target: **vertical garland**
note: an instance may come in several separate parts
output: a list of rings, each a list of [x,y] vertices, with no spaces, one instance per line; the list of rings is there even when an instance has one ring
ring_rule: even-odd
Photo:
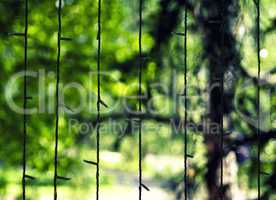
[[[258,162],[257,166],[258,176],[258,200],[262,199],[261,198],[261,169],[260,142],[260,73],[261,69],[260,50],[260,0],[255,0],[255,4],[257,11],[256,23],[257,29],[257,53],[258,71],[258,77],[257,92],[257,127],[258,147],[257,158]]]
[[[100,88],[101,84],[100,76],[101,60],[101,0],[98,0],[98,33],[97,37],[98,43],[97,62],[97,88],[98,92],[97,105],[97,136],[96,140],[97,154],[96,176],[96,200],[100,199],[99,198],[99,178],[100,174],[99,173],[100,155],[100,105],[102,101],[101,100],[101,92]]]
[[[55,98],[56,102],[55,109],[56,115],[55,134],[55,147],[54,166],[54,200],[57,200],[57,189],[58,171],[57,173],[58,167],[58,151],[59,123],[59,94],[60,74],[60,61],[61,41],[61,30],[62,26],[61,21],[61,16],[62,0],[59,0],[58,3],[58,29],[57,46],[58,44],[57,51],[57,57],[56,76],[56,94]]]
[[[57,200],[57,188],[58,180],[68,181],[72,179],[70,178],[58,175],[58,154],[59,134],[59,110],[60,106],[65,106],[63,107],[69,108],[69,107],[63,104],[61,104],[60,99],[59,88],[60,90],[60,66],[61,46],[61,41],[71,41],[72,39],[73,38],[63,37],[62,34],[62,16],[61,9],[62,11],[63,2],[62,0],[58,0],[58,8],[57,12],[58,16],[58,24],[57,45],[57,53],[56,74],[56,92],[55,99],[56,103],[55,108],[56,117],[55,130],[55,142],[54,169],[54,200]]]
[[[223,60],[221,69],[219,82],[220,88],[220,94],[221,92],[220,98],[221,96],[220,103],[220,126],[219,124],[220,130],[220,198],[222,199],[224,198],[223,187],[224,187],[223,180],[223,173],[224,167],[223,163],[224,155],[224,123],[223,119],[224,115],[224,73],[225,69],[224,62],[225,58],[224,51],[222,51],[221,59]],[[223,5],[221,5],[221,21],[222,19],[220,26],[222,33],[221,46],[224,46],[224,23],[226,23],[226,21],[224,19],[225,6]],[[224,0],[222,0],[222,4],[224,4]]]
[[[22,200],[26,200],[26,179],[30,179],[34,181],[35,177],[31,176],[26,173],[27,161],[27,106],[28,100],[30,100],[33,98],[30,96],[28,96],[27,76],[28,64],[28,32],[29,12],[29,0],[25,0],[25,4],[24,8],[25,14],[24,18],[25,20],[25,28],[23,33],[21,32],[8,33],[8,36],[15,36],[24,37],[24,78],[23,99],[23,145],[22,151],[23,149],[22,156],[22,181],[21,179],[22,187]]]
[[[187,78],[188,66],[188,47],[187,43],[188,35],[188,24],[187,26],[188,20],[188,11],[187,7],[185,7],[184,12],[184,32],[174,32],[172,33],[178,36],[184,37],[184,93],[179,95],[184,96],[184,134],[183,139],[184,149],[183,154],[184,152],[184,173],[183,177],[184,195],[184,199],[187,200],[189,191],[188,186],[188,177],[187,173],[188,169],[188,158],[193,158],[193,155],[188,153],[188,130],[187,126],[188,122],[188,96],[187,98],[188,90],[188,82]]]
[[[85,163],[96,166],[96,200],[99,200],[100,178],[100,120],[101,115],[100,113],[100,109],[101,105],[105,107],[108,107],[106,103],[101,99],[101,81],[100,77],[101,67],[101,13],[102,7],[101,9],[102,4],[101,0],[98,0],[98,18],[97,22],[98,26],[97,39],[98,43],[97,52],[97,116],[96,141],[96,162],[94,161],[87,160],[83,160]]]
[[[26,153],[27,133],[27,115],[26,111],[27,107],[27,99],[28,101],[27,92],[27,81],[28,59],[28,13],[29,1],[27,0],[25,0],[25,22],[24,41],[24,93],[23,106],[24,110],[23,119],[23,161],[23,166],[22,185],[22,196],[23,200],[27,199],[26,198]]]
[[[139,147],[139,200],[143,199],[142,198],[142,120],[140,114],[141,116],[142,108],[142,100],[141,98],[142,94],[142,90],[141,86],[142,82],[142,67],[143,62],[142,57],[142,34],[143,12],[142,14],[143,1],[141,0],[139,0],[139,59],[140,57],[139,64],[139,72],[138,76],[139,82],[138,90],[139,106]]]
[[[188,106],[187,101],[187,9],[185,6],[184,21],[184,102],[185,100],[184,109],[185,109],[184,114],[184,194],[185,200],[189,199],[188,198],[188,179],[187,174],[188,162],[187,164],[188,152],[187,153],[188,148],[187,125],[187,110]]]
[[[143,14],[143,10],[142,12],[143,6],[143,0],[139,0],[139,62],[138,81],[138,91],[139,105],[138,110],[139,108],[139,117],[138,122],[139,128],[138,126],[139,144],[139,200],[143,199],[142,198],[142,188],[146,189],[147,191],[151,190],[144,184],[143,185],[142,176],[142,151],[142,116],[141,118],[142,110],[142,75],[143,61],[144,59],[142,53],[142,34]]]
[[[224,113],[223,115],[224,109],[223,110],[224,102],[224,74],[222,70],[220,80],[221,104],[221,110],[220,123],[219,127],[220,125],[220,192],[221,198],[222,200],[224,195],[223,192],[223,186],[224,188],[223,179],[223,174],[224,166],[223,162],[224,156],[224,132],[223,125],[224,127],[223,117]]]

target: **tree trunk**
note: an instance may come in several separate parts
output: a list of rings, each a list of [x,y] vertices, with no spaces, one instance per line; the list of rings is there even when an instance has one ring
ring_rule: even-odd
[[[220,185],[221,181],[221,174],[218,173],[220,168],[223,154],[222,140],[223,130],[223,111],[225,107],[224,103],[224,75],[230,66],[235,66],[239,57],[236,54],[235,43],[235,39],[232,33],[230,22],[235,18],[239,8],[235,5],[235,1],[231,0],[226,1],[222,0],[215,1],[211,0],[203,0],[201,4],[199,12],[197,15],[197,22],[202,30],[205,58],[208,62],[209,84],[208,92],[209,90],[207,127],[204,133],[207,147],[207,156],[208,160],[207,164],[206,181],[207,187],[209,194],[209,200],[225,199],[229,199],[226,194],[227,187],[224,185]]]

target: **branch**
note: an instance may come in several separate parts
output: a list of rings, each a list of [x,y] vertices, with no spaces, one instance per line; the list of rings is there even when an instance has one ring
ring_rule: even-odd
[[[237,65],[237,72],[240,73],[235,76],[238,77],[242,76],[250,80],[256,85],[258,84],[258,78],[254,76],[251,76],[241,65]],[[271,85],[273,84],[268,81],[269,80],[264,79],[260,79],[260,83],[263,85]],[[273,74],[275,70],[274,69],[270,72]]]
[[[177,0],[176,2],[173,0],[161,0],[160,3],[160,9],[158,13],[150,17],[155,19],[150,27],[153,28],[149,32],[152,38],[155,38],[154,46],[143,56],[150,58],[145,60],[145,64],[154,59],[157,63],[157,66],[162,67],[161,59],[162,55],[161,47],[167,44],[169,40],[172,36],[172,32],[175,30],[181,19],[180,14],[182,9],[186,6],[188,10],[192,12],[194,8],[193,4],[187,0]],[[119,66],[121,70],[127,73],[134,68],[131,66],[138,66],[140,57],[138,54],[123,62],[115,62],[111,64],[115,66]],[[178,5],[173,5],[176,3]]]
[[[265,132],[260,132],[260,136],[259,136],[256,134],[249,136],[247,136],[241,139],[236,139],[231,142],[231,145],[236,147],[242,145],[251,145],[257,143],[259,140],[262,146],[264,145],[272,139],[276,139],[276,129]]]
[[[276,18],[275,18],[273,19],[272,20],[272,24],[262,32],[264,32],[264,34],[272,33],[270,32],[276,31]]]

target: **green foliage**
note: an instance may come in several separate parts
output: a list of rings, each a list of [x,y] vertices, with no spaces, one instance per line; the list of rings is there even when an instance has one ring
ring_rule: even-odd
[[[97,81],[96,77],[97,57],[97,1],[75,0],[64,0],[62,11],[62,36],[72,38],[72,41],[62,41],[61,54],[61,89],[74,82],[82,86],[82,91],[72,88],[64,90],[64,103],[61,107],[59,145],[59,172],[64,176],[74,177],[73,183],[65,183],[62,187],[83,187],[94,184],[94,170],[83,165],[82,159],[95,159],[95,132]],[[137,95],[138,53],[138,5],[136,1],[122,0],[105,0],[103,4],[102,31],[102,45],[101,68],[103,72],[101,90],[103,99],[110,107],[101,109],[106,120],[101,127],[102,151],[114,152],[114,143],[119,139],[120,147],[116,149],[122,158],[115,162],[103,161],[103,168],[119,170],[136,175],[138,163],[138,136],[136,128],[129,133],[110,128],[109,119],[113,118],[122,129],[127,127],[126,107],[136,111],[138,107],[137,98],[124,98]],[[147,155],[161,156],[160,160],[172,155],[176,156],[176,163],[181,161],[183,153],[183,130],[173,131],[168,119],[176,117],[184,118],[184,99],[178,96],[183,92],[183,51],[183,38],[171,34],[164,44],[157,44],[156,30],[162,5],[159,1],[145,0],[143,32],[143,54],[151,56],[143,67],[143,92],[153,96],[151,104],[154,114],[145,120],[145,129],[143,133],[143,156],[147,177],[159,180],[181,182],[182,165],[174,171],[168,165],[158,172],[152,163],[147,162]],[[29,115],[28,120],[27,153],[27,164],[28,172],[42,178],[31,187],[49,187],[52,183],[53,169],[55,118],[54,108],[55,104],[55,78],[57,47],[57,9],[54,1],[42,1],[30,0],[28,64],[29,70],[39,72],[39,77],[28,79],[28,92],[33,98],[27,106],[42,109],[40,113]],[[12,111],[5,96],[10,95],[18,106],[23,104],[23,80],[8,84],[12,76],[24,69],[24,40],[19,37],[7,37],[7,32],[24,32],[24,10],[21,1],[10,2],[6,1],[0,3],[0,27],[1,32],[0,45],[0,85],[1,89],[0,100],[0,134],[0,171],[0,196],[8,186],[20,185],[20,176],[16,175],[16,181],[6,170],[19,172],[21,168],[22,152],[23,116]],[[209,52],[204,52],[201,27],[197,24],[193,14],[189,12],[188,51],[188,87],[189,105],[188,120],[200,125],[207,114],[208,96],[206,89],[208,82],[208,62],[204,56]],[[270,73],[275,67],[276,39],[275,29],[269,32],[264,31],[272,25],[272,21],[276,16],[276,5],[275,1],[263,0],[262,5],[262,17],[261,21],[262,35],[262,76],[269,83],[261,89],[261,107],[265,114],[269,113],[272,118],[265,118],[263,127],[275,128],[274,108],[275,104],[275,92],[269,95],[266,90],[276,82],[275,74]],[[240,13],[231,28],[237,40],[236,44],[239,53],[242,67],[252,77],[257,77],[257,70],[254,11],[253,1],[240,1]],[[256,116],[256,87],[249,77],[235,77],[235,71],[238,66],[234,66],[230,74],[234,74],[234,84],[229,83],[235,90],[236,109],[252,117]],[[190,167],[195,173],[192,178],[198,183],[204,180],[206,157],[206,146],[201,131],[189,131],[189,152],[195,155]],[[240,184],[245,188],[256,187],[256,159],[251,159],[239,168]],[[244,136],[249,136],[253,134],[250,124],[241,119],[240,114],[234,111],[225,117],[230,119],[234,132]],[[263,149],[262,158],[264,171],[273,171],[272,165],[275,160],[275,142],[271,142]],[[117,177],[113,175],[103,175],[102,180],[103,185],[110,185],[116,182]],[[183,32],[182,11],[174,32]],[[82,111],[73,115],[70,111],[76,109],[82,102]],[[69,121],[73,119],[81,123],[72,128]],[[255,158],[257,148],[253,145],[250,157]],[[41,106],[41,101],[45,102],[45,111]],[[43,88],[39,85],[38,80],[43,81]],[[148,108],[144,104],[142,109]],[[161,116],[161,121],[156,115]],[[87,131],[81,131],[82,127]]]

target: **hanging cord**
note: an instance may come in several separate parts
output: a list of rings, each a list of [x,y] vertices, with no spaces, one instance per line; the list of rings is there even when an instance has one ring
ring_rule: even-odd
[[[55,109],[56,115],[55,134],[55,148],[54,167],[54,200],[57,200],[57,183],[58,175],[57,171],[58,165],[58,147],[59,127],[59,92],[60,74],[60,61],[61,43],[61,16],[62,0],[59,0],[58,3],[58,46],[57,58],[56,75],[56,105]]]
[[[224,73],[222,72],[220,80],[221,99],[221,108],[220,125],[220,192],[221,198],[222,200],[224,195],[223,192],[224,185],[223,180],[223,174],[224,166],[223,162],[224,156],[224,132],[223,125],[224,127],[223,117],[224,113],[223,115],[224,109],[223,110],[224,102]]]
[[[220,88],[220,94],[221,92],[220,98],[221,96],[220,103],[220,199],[223,200],[224,198],[224,192],[223,175],[224,167],[223,163],[224,155],[224,123],[223,119],[224,115],[224,75],[225,67],[221,67],[220,78],[220,84],[219,82]],[[221,5],[222,9],[221,10],[221,22],[220,26],[222,33],[221,45],[223,48],[225,39],[224,36],[224,22],[225,24],[224,18],[225,6]],[[222,66],[224,66],[225,55],[224,54],[224,50],[220,51],[222,52],[221,59],[223,60],[222,64],[223,62]],[[222,4],[224,4],[224,0],[222,2]]]
[[[192,158],[194,157],[193,155],[188,153],[188,130],[187,126],[188,108],[187,93],[188,95],[187,80],[188,64],[187,60],[188,48],[187,50],[188,44],[187,46],[188,30],[188,24],[187,26],[188,18],[188,12],[187,7],[185,7],[184,14],[184,32],[171,32],[174,34],[178,36],[184,37],[184,93],[179,95],[184,96],[184,138],[183,136],[184,144],[184,182],[183,180],[184,188],[184,196],[185,200],[187,200],[189,191],[188,188],[188,177],[187,173],[188,165],[188,158]]]
[[[187,126],[188,108],[187,93],[188,95],[187,80],[188,64],[187,59],[188,49],[187,49],[188,27],[187,23],[188,21],[188,11],[187,7],[185,7],[184,14],[184,32],[172,32],[172,34],[174,34],[178,36],[184,37],[184,90],[183,94],[179,94],[180,96],[184,96],[184,135],[183,139],[184,147],[184,173],[183,177],[184,179],[183,183],[184,187],[184,196],[185,200],[188,199],[188,178],[187,174],[188,164],[188,158],[192,158],[194,157],[193,154],[189,154],[188,151],[188,130]]]
[[[96,166],[96,200],[100,199],[99,198],[100,176],[100,121],[101,123],[100,116],[101,118],[100,111],[101,105],[107,108],[108,106],[101,98],[101,81],[100,77],[101,67],[101,8],[102,5],[101,0],[98,0],[98,28],[97,39],[98,43],[97,54],[97,116],[96,143],[96,162],[94,161],[86,160],[82,160],[87,164],[88,164]]]
[[[101,87],[100,73],[101,61],[100,63],[101,53],[101,0],[98,0],[98,37],[97,35],[98,43],[97,64],[97,87],[98,91],[97,108],[97,143],[97,156],[96,175],[96,200],[100,199],[99,198],[99,175],[100,177],[99,171],[100,153],[100,105],[102,101],[101,100],[101,94],[100,85]]]
[[[28,10],[29,4],[28,0],[25,0],[25,23],[24,42],[24,100],[23,105],[24,109],[23,120],[24,125],[23,126],[23,166],[22,185],[22,196],[23,200],[27,199],[26,198],[26,153],[27,133],[27,113],[26,113],[28,97],[27,99],[27,81],[28,57]]]
[[[142,0],[139,0],[139,55],[140,59],[139,66],[139,86],[138,90],[139,104],[139,113],[141,116],[142,108],[142,100],[141,98],[142,94],[142,90],[141,86],[142,82],[142,61],[143,63],[142,56],[142,23],[143,17],[142,8],[143,4]],[[139,200],[143,199],[142,198],[142,120],[140,116],[139,117]]]
[[[141,117],[142,111],[142,72],[143,62],[144,58],[142,54],[142,32],[143,14],[142,10],[143,6],[143,0],[139,0],[139,59],[139,65],[138,80],[139,78],[138,88],[139,108],[139,117],[138,122],[139,128],[138,133],[139,131],[139,200],[143,199],[142,198],[142,188],[146,189],[147,191],[151,190],[142,182],[142,121]]]
[[[185,6],[184,23],[184,95],[185,101],[184,108],[185,106],[184,117],[184,190],[185,200],[189,199],[188,198],[188,183],[187,170],[188,166],[187,159],[188,140],[187,135],[187,110],[188,106],[187,101],[187,9]]]
[[[257,166],[258,172],[258,200],[262,199],[261,198],[261,165],[260,146],[260,75],[261,67],[260,50],[260,0],[255,0],[255,3],[257,11],[256,26],[257,24],[257,51],[258,69],[258,75],[257,94],[257,125],[258,147],[257,154],[258,162]]]

